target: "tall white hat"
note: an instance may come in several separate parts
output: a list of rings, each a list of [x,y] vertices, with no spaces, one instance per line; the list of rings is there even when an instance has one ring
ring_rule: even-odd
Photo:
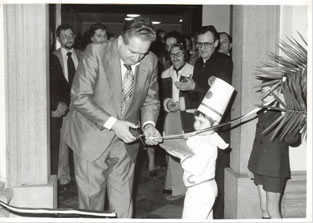
[[[230,100],[234,91],[234,87],[229,84],[221,79],[219,78],[215,78],[215,80],[206,94],[203,99],[197,110],[201,112],[214,120],[214,124],[219,124],[220,120],[221,120]]]

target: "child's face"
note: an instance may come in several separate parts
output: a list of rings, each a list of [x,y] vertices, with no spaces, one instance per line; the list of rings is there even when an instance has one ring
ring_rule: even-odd
[[[199,116],[195,116],[195,120],[194,125],[195,130],[199,130],[211,127],[212,126],[210,120],[209,120],[201,114],[197,115]]]

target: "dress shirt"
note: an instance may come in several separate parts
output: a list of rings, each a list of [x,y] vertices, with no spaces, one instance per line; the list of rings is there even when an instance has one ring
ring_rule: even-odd
[[[111,116],[104,124],[104,127],[109,130],[111,130],[113,126],[117,120],[115,117]],[[125,77],[125,76],[127,69],[124,65],[124,62],[121,60],[120,59],[121,68],[122,82]],[[141,63],[139,62],[133,65],[131,65],[132,71],[135,76],[137,66]],[[148,124],[151,124],[155,126],[155,123],[152,121],[147,121],[142,125],[143,127]]]
[[[63,60],[63,68],[64,68],[63,72],[66,79],[68,82],[68,71],[67,62],[68,58],[67,53],[70,52],[73,54],[71,55],[74,63],[75,69],[76,71],[77,69],[78,63],[78,59],[76,54],[73,48],[70,50],[64,49],[66,48],[61,47],[61,52]]]

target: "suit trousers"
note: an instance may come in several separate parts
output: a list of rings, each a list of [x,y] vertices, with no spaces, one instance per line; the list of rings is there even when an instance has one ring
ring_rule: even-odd
[[[51,137],[50,152],[51,170],[51,174],[53,175],[57,175],[58,173],[58,167],[59,155],[60,137],[60,131],[62,124],[62,118],[52,118],[51,116],[50,121],[50,139]]]
[[[60,183],[61,184],[65,184],[70,183],[71,179],[70,170],[70,164],[69,159],[70,147],[67,145],[62,137],[60,137],[59,150],[58,169],[58,179]]]
[[[103,211],[105,202],[106,190],[108,195],[109,209],[117,213],[117,217],[122,218],[131,218],[133,213],[132,195],[135,163],[130,158],[126,150],[124,142],[115,137],[109,147],[97,160],[90,162],[77,155],[74,150],[74,159],[75,175],[78,191],[79,209],[85,209]],[[92,148],[90,148],[90,149],[92,153]]]

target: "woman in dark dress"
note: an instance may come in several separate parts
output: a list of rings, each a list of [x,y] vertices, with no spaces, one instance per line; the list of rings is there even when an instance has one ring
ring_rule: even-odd
[[[277,118],[281,116],[281,112],[267,110],[269,111],[264,111],[259,114],[259,119],[257,125],[255,138],[248,164],[248,169],[253,173],[254,183],[257,185],[259,194],[261,211],[262,211],[262,218],[266,219],[273,218],[281,218],[280,205],[281,195],[283,192],[287,181],[290,177],[289,150],[289,144],[293,144],[300,139],[298,138],[290,139],[290,137],[286,137],[284,141],[274,140],[276,141],[271,141],[272,131],[266,135],[261,133],[274,122]],[[266,101],[271,100],[268,97]]]

